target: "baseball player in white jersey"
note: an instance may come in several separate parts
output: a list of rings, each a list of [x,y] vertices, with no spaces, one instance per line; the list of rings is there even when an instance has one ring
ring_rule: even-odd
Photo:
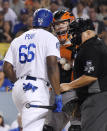
[[[33,23],[34,29],[32,29],[24,33],[20,36],[16,38],[12,41],[7,53],[4,59],[5,60],[4,67],[4,71],[6,76],[13,82],[14,82],[14,85],[12,93],[14,103],[15,103],[18,110],[21,113],[22,117],[22,121],[23,131],[42,131],[46,115],[48,111],[47,109],[39,108],[31,108],[27,109],[25,105],[28,103],[36,105],[49,105],[49,82],[53,88],[56,94],[55,100],[55,104],[57,105],[56,109],[53,111],[57,112],[61,112],[62,108],[62,97],[59,90],[60,86],[59,77],[59,72],[57,62],[57,57],[60,57],[59,48],[59,43],[58,39],[49,32],[46,30],[49,28],[53,18],[51,11],[44,8],[42,8],[34,12],[34,16]]]

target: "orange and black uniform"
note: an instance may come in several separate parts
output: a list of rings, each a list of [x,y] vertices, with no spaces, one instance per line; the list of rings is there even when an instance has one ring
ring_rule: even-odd
[[[60,52],[61,58],[65,58],[66,60],[70,61],[70,62],[74,60],[74,55],[73,57],[74,54],[73,53],[74,47],[70,45],[61,45],[60,50]],[[71,82],[72,78],[72,67],[68,70],[67,71],[63,69],[61,64],[59,62],[60,76],[60,83],[64,83]]]
[[[60,74],[60,83],[68,83],[72,81],[73,79],[74,81],[73,68],[74,68],[73,65],[75,58],[76,53],[77,55],[77,50],[79,49],[77,45],[76,47],[71,44],[72,45],[69,44],[67,45],[61,45],[60,50],[60,52],[61,58],[65,58],[66,60],[70,61],[72,66],[71,65],[71,69],[67,71],[63,69],[61,64],[59,62]]]

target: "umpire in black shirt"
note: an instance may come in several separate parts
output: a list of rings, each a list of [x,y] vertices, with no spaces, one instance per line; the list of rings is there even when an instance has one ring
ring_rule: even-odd
[[[65,83],[61,84],[61,92],[70,91],[68,90],[75,89],[79,98],[81,109],[81,115],[82,131],[107,131],[107,48],[100,38],[99,39],[95,33],[94,28],[94,27],[91,20],[87,20],[79,19],[71,23],[71,30],[73,38],[72,37],[72,42],[77,45],[79,43],[81,43],[80,49],[76,55],[76,57],[74,67],[75,80],[70,83]]]

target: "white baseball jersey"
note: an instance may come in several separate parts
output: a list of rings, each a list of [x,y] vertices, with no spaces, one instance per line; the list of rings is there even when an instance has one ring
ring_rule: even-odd
[[[18,78],[29,75],[33,77],[41,78],[46,80],[47,82],[48,80],[47,74],[46,57],[49,56],[55,56],[60,57],[59,44],[59,42],[57,38],[52,34],[45,30],[41,29],[33,29],[24,33],[20,36],[12,41],[10,46],[8,50],[4,59],[6,61],[12,64],[16,73],[17,78]]]

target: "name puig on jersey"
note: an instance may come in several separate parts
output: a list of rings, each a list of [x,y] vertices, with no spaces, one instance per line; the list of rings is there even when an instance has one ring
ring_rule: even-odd
[[[35,34],[26,34],[25,36],[25,40],[28,39],[29,40],[34,38]]]

